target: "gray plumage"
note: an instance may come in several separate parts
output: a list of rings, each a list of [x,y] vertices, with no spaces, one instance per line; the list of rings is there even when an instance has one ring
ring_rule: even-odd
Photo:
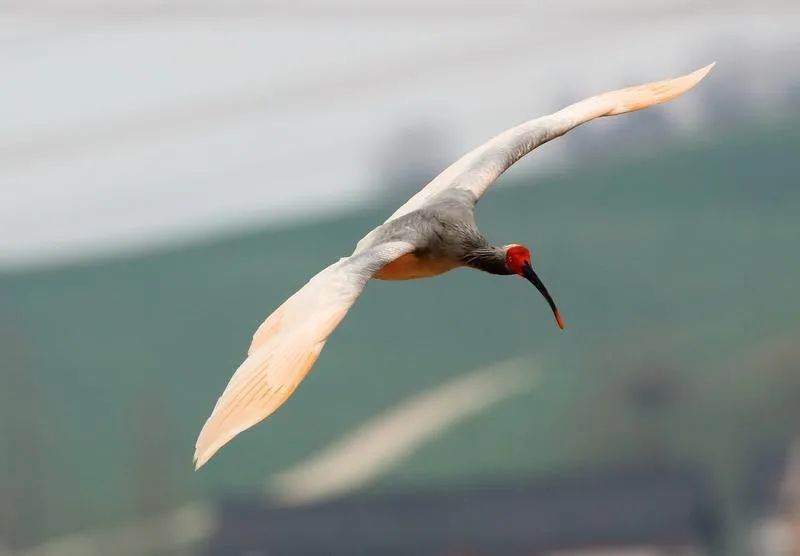
[[[504,263],[504,247],[491,245],[479,230],[474,217],[474,209],[477,199],[469,192],[457,189],[450,189],[444,191],[431,200],[423,207],[386,222],[371,232],[358,246],[352,255],[357,255],[383,243],[400,240],[413,244],[415,255],[424,260],[450,261],[454,266],[467,266],[497,274],[510,274]]]

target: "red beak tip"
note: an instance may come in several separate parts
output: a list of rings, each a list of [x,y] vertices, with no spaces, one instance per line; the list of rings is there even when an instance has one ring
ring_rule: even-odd
[[[564,328],[564,324],[561,316],[560,313],[556,312],[555,316],[556,316],[557,323],[560,329],[563,330]]]

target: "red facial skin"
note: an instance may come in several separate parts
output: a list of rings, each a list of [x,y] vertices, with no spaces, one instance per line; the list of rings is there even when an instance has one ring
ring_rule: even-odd
[[[508,270],[515,274],[525,277],[523,270],[523,266],[531,264],[531,255],[529,250],[523,246],[516,245],[508,248],[506,252],[506,258],[505,263]],[[563,320],[558,309],[552,306],[552,309],[558,325],[560,329],[564,330],[564,325]]]
[[[506,252],[506,265],[509,270],[515,274],[523,276],[522,269],[523,265],[526,263],[530,264],[531,258],[530,250],[523,246],[515,246],[509,247]]]

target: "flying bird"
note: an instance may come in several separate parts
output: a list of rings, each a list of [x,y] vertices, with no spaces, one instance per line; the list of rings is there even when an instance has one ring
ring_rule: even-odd
[[[255,332],[246,358],[233,375],[197,438],[194,459],[197,470],[223,446],[238,434],[268,417],[290,397],[314,364],[329,336],[346,315],[370,279],[403,280],[432,277],[459,267],[467,267],[497,275],[517,275],[531,282],[546,300],[560,329],[564,327],[563,320],[551,295],[533,268],[530,249],[518,244],[494,245],[479,231],[474,218],[474,209],[477,202],[499,176],[522,157],[537,147],[592,119],[636,111],[676,98],[692,88],[705,77],[714,63],[692,73],[676,78],[622,89],[587,98],[552,114],[525,122],[498,135],[456,161],[357,243],[352,255],[340,259],[320,272],[272,313]]]

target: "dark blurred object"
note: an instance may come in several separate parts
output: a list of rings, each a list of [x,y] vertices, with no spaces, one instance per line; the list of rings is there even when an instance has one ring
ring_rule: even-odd
[[[503,554],[550,554],[556,551],[581,550],[581,554],[614,553],[635,549],[647,550],[643,554],[699,555],[712,554],[717,543],[717,518],[712,509],[712,495],[695,474],[681,470],[637,470],[564,478],[526,487],[506,486],[447,490],[382,497],[360,497],[308,507],[276,508],[264,502],[235,500],[223,503],[219,512],[220,526],[209,545],[208,554],[220,555],[267,554],[297,555],[332,554],[448,554],[492,555]]]

